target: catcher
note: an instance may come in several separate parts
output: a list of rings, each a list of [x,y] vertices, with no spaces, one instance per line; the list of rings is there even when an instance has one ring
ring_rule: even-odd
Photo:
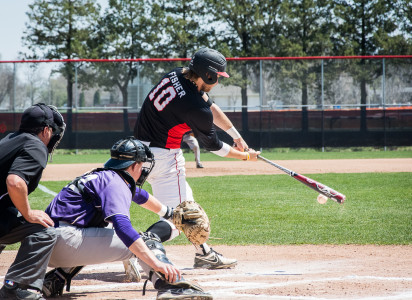
[[[54,222],[58,236],[56,244],[50,258],[49,266],[55,268],[47,273],[44,282],[42,292],[47,297],[61,295],[65,286],[68,292],[70,288],[71,279],[78,274],[85,265],[127,260],[135,257],[139,258],[139,263],[158,292],[157,299],[212,299],[211,295],[205,292],[199,287],[184,280],[179,269],[174,266],[166,256],[166,252],[159,237],[151,232],[139,233],[132,227],[129,210],[132,201],[166,219],[177,219],[181,227],[192,235],[195,230],[189,231],[191,227],[199,227],[198,223],[203,224],[208,228],[208,221],[197,222],[201,213],[197,214],[192,206],[188,209],[178,210],[174,217],[172,209],[161,204],[158,200],[141,188],[154,165],[153,155],[149,148],[133,137],[128,137],[115,143],[111,149],[111,158],[105,163],[104,168],[96,169],[76,178],[64,188],[47,207],[46,212]],[[108,223],[113,223],[113,228],[107,228]]]

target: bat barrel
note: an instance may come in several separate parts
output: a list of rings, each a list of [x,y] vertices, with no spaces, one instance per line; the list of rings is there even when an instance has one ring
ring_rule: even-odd
[[[283,167],[267,159],[260,155],[256,156],[262,160],[268,163],[286,173],[307,186],[318,192],[335,201],[335,202],[342,203],[346,200],[346,196],[318,182],[303,175],[301,175],[293,171]]]

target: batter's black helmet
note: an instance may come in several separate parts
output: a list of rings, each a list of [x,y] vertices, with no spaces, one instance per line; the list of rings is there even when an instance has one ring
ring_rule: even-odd
[[[191,60],[188,68],[201,77],[206,84],[212,84],[216,83],[219,75],[225,77],[229,77],[229,75],[225,72],[226,68],[226,60],[224,56],[219,52],[215,50],[208,48],[202,48],[194,54]]]

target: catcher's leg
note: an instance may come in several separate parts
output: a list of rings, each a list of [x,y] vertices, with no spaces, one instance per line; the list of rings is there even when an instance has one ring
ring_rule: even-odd
[[[217,269],[234,268],[237,264],[237,260],[225,257],[221,254],[215,251],[211,248],[205,243],[197,247],[197,252],[195,256],[194,263],[194,268]],[[161,220],[154,224],[149,227],[145,232],[151,232],[156,234],[160,239],[162,243],[166,241],[170,240],[177,236],[178,231],[174,224],[167,220]]]
[[[208,300],[213,299],[211,294],[204,292],[202,288],[187,281],[182,277],[174,283],[167,282],[162,274],[155,271],[152,268],[142,261],[140,261],[141,266],[156,290],[158,289],[157,300],[166,299],[185,299]],[[166,255],[166,252],[162,244],[160,239],[157,235],[150,232],[144,232],[142,237],[148,247],[160,261],[168,264],[172,264]],[[143,288],[143,295],[144,295],[147,282],[146,281]]]
[[[54,297],[63,294],[63,289],[66,284],[66,291],[69,292],[72,278],[74,278],[81,270],[84,266],[77,266],[79,267],[65,268],[56,268],[46,273],[42,289],[44,296],[49,297]]]

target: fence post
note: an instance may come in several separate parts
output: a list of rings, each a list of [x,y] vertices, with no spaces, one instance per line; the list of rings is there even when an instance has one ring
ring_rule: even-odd
[[[260,73],[259,77],[259,81],[260,87],[259,85],[260,92],[259,90],[260,108],[260,120],[259,124],[260,130],[259,129],[260,134],[259,139],[260,151],[262,151],[262,115],[263,97],[263,79],[262,70],[263,72],[262,64],[262,60],[259,60]]]
[[[382,105],[383,109],[384,127],[384,151],[388,150],[387,149],[386,144],[387,146],[387,142],[386,123],[386,109],[385,90],[385,72],[386,74],[385,67],[385,58],[383,58],[382,61]]]
[[[78,67],[78,63],[76,63],[74,64],[75,70],[75,104],[76,114],[75,121],[76,119],[76,124],[75,129],[76,127],[75,138],[75,144],[76,154],[78,154],[78,129],[79,131],[78,124],[78,112],[79,114],[78,105],[78,70],[77,72]]]
[[[140,98],[140,83],[141,85],[140,80],[140,64],[138,60],[137,65],[137,95],[136,99],[137,103],[136,104],[136,108],[137,112],[141,111],[139,110]]]
[[[322,58],[321,63],[321,107],[322,111],[321,116],[322,120],[321,124],[321,128],[322,146],[322,152],[326,151],[325,150],[324,131],[324,61]]]
[[[13,96],[11,98],[11,108],[12,112],[15,112],[15,100],[16,96],[15,98],[16,90],[16,63],[13,63]]]
[[[77,69],[78,64],[76,63],[74,64],[75,70],[75,107],[77,111],[78,107],[78,87],[77,89],[78,83],[78,73],[77,71],[78,67]]]

